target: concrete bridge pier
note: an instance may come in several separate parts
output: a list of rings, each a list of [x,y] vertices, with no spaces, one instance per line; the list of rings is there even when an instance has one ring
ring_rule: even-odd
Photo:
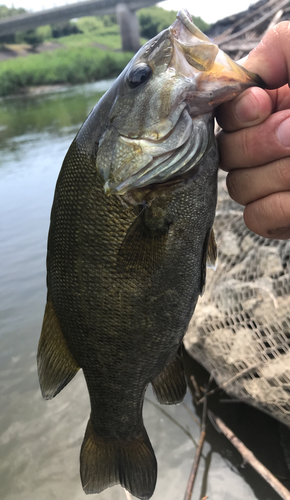
[[[140,47],[140,37],[138,20],[135,11],[130,10],[128,6],[123,3],[119,3],[116,7],[116,13],[117,21],[119,25],[122,39],[122,49],[125,51],[130,51],[137,52]]]

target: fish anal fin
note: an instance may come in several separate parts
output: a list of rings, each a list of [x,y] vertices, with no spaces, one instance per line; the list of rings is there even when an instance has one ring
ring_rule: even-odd
[[[138,215],[129,228],[123,241],[118,256],[118,265],[132,271],[137,271],[141,269],[155,270],[159,266],[162,261],[166,244],[169,226],[165,221],[163,225],[160,224],[160,227],[152,225],[146,223],[146,214],[147,208],[144,208],[140,214]],[[150,222],[152,223],[152,218]]]
[[[127,440],[107,440],[97,435],[90,420],[89,420],[81,450],[80,461],[80,469],[82,485],[86,494],[99,493],[107,488],[116,484],[120,484],[125,488],[133,495],[141,500],[149,500],[153,494],[155,487],[157,475],[157,464],[154,452],[144,427],[142,433],[138,438]]]
[[[44,399],[51,399],[65,387],[75,375],[79,369],[79,367],[70,351],[62,332],[51,301],[48,299],[45,310],[41,334],[38,347],[37,359],[38,373],[41,390]]]
[[[156,396],[158,400],[161,404],[177,404],[183,401],[186,391],[186,382],[182,359],[180,354],[178,353],[174,359],[166,365],[162,371],[152,382],[153,389]]]

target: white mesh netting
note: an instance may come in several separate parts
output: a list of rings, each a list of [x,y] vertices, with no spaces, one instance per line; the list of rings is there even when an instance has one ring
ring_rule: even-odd
[[[185,345],[191,355],[213,375],[216,382],[230,395],[260,408],[290,426],[290,241],[269,240],[256,235],[247,229],[243,220],[243,208],[230,199],[226,189],[225,180],[226,174],[220,171],[219,180],[219,191],[217,211],[214,227],[218,249],[218,264],[216,272],[208,268],[205,294],[200,298],[185,338]]]

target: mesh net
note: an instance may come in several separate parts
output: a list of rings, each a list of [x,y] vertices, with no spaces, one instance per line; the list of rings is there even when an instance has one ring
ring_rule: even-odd
[[[243,221],[243,208],[231,200],[226,190],[225,173],[220,172],[217,212],[214,227],[218,249],[218,266],[215,272],[208,268],[205,294],[200,298],[185,338],[185,345],[191,355],[211,373],[219,386],[232,396],[260,408],[290,426],[290,241],[271,240],[260,237],[248,230]]]

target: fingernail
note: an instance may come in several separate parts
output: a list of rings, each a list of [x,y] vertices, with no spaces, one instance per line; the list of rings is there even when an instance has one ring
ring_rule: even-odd
[[[259,107],[257,99],[251,94],[247,94],[243,96],[242,96],[236,105],[235,111],[238,118],[241,122],[245,122],[245,123],[253,121],[259,118]]]
[[[290,147],[290,118],[288,118],[281,122],[276,132],[276,135],[281,145],[285,147]]]

